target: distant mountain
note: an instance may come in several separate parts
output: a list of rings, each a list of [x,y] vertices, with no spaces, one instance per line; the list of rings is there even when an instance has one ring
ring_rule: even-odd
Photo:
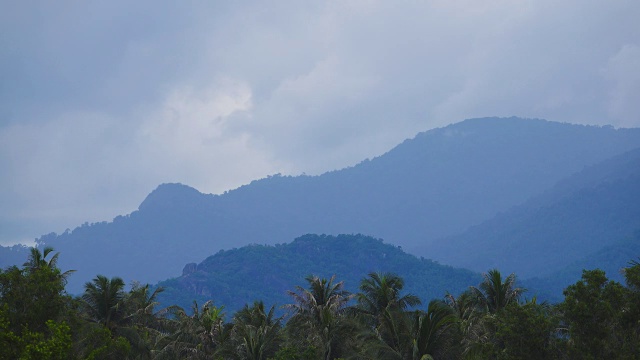
[[[605,248],[615,252],[615,246],[622,238],[629,237],[640,228],[640,149],[636,149],[587,168],[565,179],[541,195],[480,225],[472,227],[460,235],[445,238],[423,250],[421,254],[445,263],[478,271],[495,267],[507,272],[515,272],[523,278],[543,277],[564,269],[568,264],[584,262],[586,257],[597,253]],[[640,253],[627,253],[627,261]],[[589,261],[590,266],[597,266],[598,261]],[[577,277],[570,282],[574,282],[581,276],[578,268]],[[640,237],[634,239],[640,247]],[[605,268],[609,263],[601,263]],[[567,284],[562,282],[560,289]]]
[[[397,247],[385,243],[381,240],[361,235],[305,235],[288,244],[281,244],[273,246],[249,245],[233,250],[221,251],[198,264],[192,263],[185,266],[182,276],[159,283],[166,288],[159,298],[162,305],[176,304],[189,309],[194,299],[200,303],[212,299],[216,305],[224,305],[227,311],[233,312],[256,300],[262,300],[269,305],[280,305],[291,303],[292,299],[287,295],[287,290],[295,290],[296,286],[308,287],[304,277],[312,275],[328,278],[335,275],[337,281],[344,281],[346,290],[357,292],[360,281],[371,272],[393,272],[405,279],[405,291],[419,296],[426,306],[431,299],[444,297],[447,291],[457,294],[480,282],[481,276],[468,270],[456,269],[407,254]]]
[[[20,266],[26,261],[29,253],[30,248],[24,245],[17,244],[19,245],[15,245],[4,247],[0,246],[0,264],[3,264],[0,268],[4,268],[11,265],[16,265]]]
[[[404,142],[382,156],[361,163],[353,167],[316,176],[272,176],[220,195],[205,195],[183,184],[162,184],[144,200],[137,211],[109,222],[86,224],[63,234],[50,234],[40,238],[38,242],[50,245],[61,251],[60,264],[63,268],[79,270],[71,279],[68,290],[79,293],[83,283],[98,274],[115,275],[152,283],[179,274],[183,264],[197,261],[218,251],[252,243],[273,244],[307,233],[361,233],[383,238],[411,252],[423,246],[430,247],[436,239],[462,232],[546,190],[562,179],[588,166],[640,146],[640,129],[622,129],[564,124],[538,120],[511,118],[486,118],[470,120],[422,133]]]
[[[640,261],[640,228],[634,234],[605,247],[596,252],[569,264],[561,269],[543,277],[538,277],[527,279],[524,283],[525,287],[536,289],[543,298],[553,301],[561,301],[563,297],[563,290],[569,285],[574,283],[580,279],[583,270],[592,270],[597,268],[604,271],[609,279],[617,281],[621,283],[625,282],[621,269],[628,266],[631,260]]]

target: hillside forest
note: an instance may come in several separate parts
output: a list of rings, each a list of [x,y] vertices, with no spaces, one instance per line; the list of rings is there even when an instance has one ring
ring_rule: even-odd
[[[204,302],[194,301],[190,309],[175,305],[160,307],[156,299],[164,289],[134,282],[128,288],[121,278],[98,275],[84,284],[84,292],[79,296],[69,296],[64,287],[74,271],[65,271],[57,266],[59,254],[49,247],[41,250],[32,247],[28,260],[21,266],[12,266],[0,271],[0,359],[13,359],[339,359],[636,359],[640,358],[640,261],[632,259],[622,271],[624,284],[609,279],[602,270],[584,270],[580,280],[564,289],[562,301],[556,304],[540,302],[517,283],[515,274],[503,274],[497,269],[488,270],[477,284],[456,295],[447,293],[436,299],[422,299],[406,290],[403,278],[393,273],[372,272],[360,280],[355,292],[346,291],[344,282],[334,276],[326,278],[309,274],[303,283],[293,285],[287,292],[289,302],[268,307],[259,299],[234,312],[226,312],[224,303],[218,303],[214,297]]]

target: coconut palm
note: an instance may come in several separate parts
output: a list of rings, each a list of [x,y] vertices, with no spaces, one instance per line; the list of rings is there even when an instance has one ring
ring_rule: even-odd
[[[111,279],[99,274],[92,282],[85,283],[85,291],[81,298],[84,315],[87,320],[103,327],[108,330],[108,336],[114,339],[115,343],[122,342],[127,343],[128,353],[140,359],[146,359],[151,358],[155,339],[161,337],[166,328],[167,319],[161,317],[165,311],[155,312],[157,295],[164,290],[158,287],[152,291],[149,285],[133,284],[129,293],[124,290],[125,285],[123,280],[117,276]],[[86,329],[88,334],[97,334],[101,329],[94,327]],[[90,342],[89,336],[86,340]]]
[[[162,310],[159,314],[155,309],[158,304],[157,298],[160,293],[164,291],[164,288],[158,287],[152,290],[149,284],[141,285],[140,283],[134,282],[131,289],[124,299],[127,316],[133,324],[140,326],[151,328],[156,328],[160,326],[158,322],[161,316],[166,310]]]
[[[126,321],[127,316],[124,307],[123,300],[125,296],[124,288],[125,284],[121,278],[117,277],[110,279],[102,275],[99,275],[91,281],[85,284],[85,291],[82,296],[82,300],[84,305],[84,310],[88,320],[102,325],[113,332]]]
[[[279,345],[279,333],[281,326],[281,318],[275,318],[274,312],[276,307],[272,306],[266,313],[263,301],[256,301],[251,308],[247,305],[234,315],[233,339],[236,344],[235,351],[237,357],[241,359],[262,360],[274,355]]]
[[[328,280],[314,276],[308,276],[306,279],[309,284],[308,290],[298,286],[297,292],[289,291],[289,295],[294,299],[295,303],[284,306],[292,311],[293,315],[288,324],[288,328],[299,333],[306,333],[310,343],[321,349],[323,359],[332,359],[339,354],[353,332],[355,324],[352,319],[347,317],[347,304],[354,297],[343,289],[343,282],[334,283],[335,275]]]
[[[8,324],[10,330],[20,334],[24,331],[42,332],[47,329],[47,320],[59,321],[63,316],[69,300],[64,291],[65,281],[64,277],[56,266],[57,254],[48,260],[46,259],[54,249],[48,247],[43,255],[37,248],[32,248],[28,260],[23,264],[23,268],[12,266],[6,269],[0,269],[0,319],[6,313]],[[0,334],[4,333],[0,329]]]
[[[620,270],[622,274],[625,278],[625,281],[630,290],[636,293],[640,293],[640,257],[636,260],[632,260],[628,262],[628,266]]]
[[[475,295],[469,289],[456,297],[451,294],[445,295],[445,302],[453,311],[457,319],[459,340],[466,354],[469,355],[477,352],[478,345],[488,341],[488,334],[487,327],[484,320],[486,313],[484,306],[479,306]]]
[[[195,300],[192,307],[192,315],[188,315],[184,309],[178,306],[173,306],[168,309],[172,319],[169,331],[163,336],[158,339],[154,356],[158,359],[209,359],[226,353],[232,326],[224,323],[224,307],[216,307],[210,300],[200,307]]]
[[[411,313],[403,311],[388,309],[382,311],[385,322],[385,326],[377,328],[372,328],[368,326],[367,331],[360,332],[359,339],[363,345],[363,352],[366,356],[366,358],[373,359],[403,360],[409,358],[412,352],[411,343],[411,333],[412,320]]]
[[[503,280],[500,272],[496,269],[492,269],[483,275],[484,281],[477,287],[470,287],[470,290],[478,305],[490,313],[496,313],[503,309],[509,304],[513,302],[518,302],[521,296],[526,290],[522,288],[515,287],[516,277],[513,273],[508,276]]]
[[[466,357],[479,359],[491,357],[502,345],[495,341],[496,325],[505,308],[510,304],[518,305],[522,295],[526,290],[515,286],[516,278],[514,273],[503,279],[500,272],[495,268],[483,274],[483,280],[478,287],[469,287],[468,293],[474,305],[469,315],[461,321],[462,343]]]
[[[152,290],[149,284],[142,285],[138,282],[134,282],[130,291],[126,293],[121,301],[124,317],[117,329],[117,335],[121,336],[127,340],[130,344],[131,348],[138,358],[143,359],[147,359],[152,357],[152,350],[157,339],[161,338],[168,329],[167,309],[162,309],[156,312],[157,301],[157,297],[164,289],[159,287]]]
[[[417,312],[413,314],[412,329],[412,360],[421,360],[437,358],[444,355],[453,350],[452,342],[455,340],[455,334],[457,318],[452,308],[448,307],[445,303],[439,300],[432,300],[428,306],[427,312]]]
[[[445,296],[445,303],[451,307],[458,318],[463,321],[467,320],[473,317],[478,310],[477,303],[473,295],[470,290],[469,290],[462,293],[456,297],[448,292]]]
[[[57,264],[60,253],[55,253],[47,261],[47,257],[54,251],[54,248],[48,246],[43,249],[42,253],[37,247],[30,248],[30,253],[27,261],[23,265],[27,271],[32,272],[36,271],[36,270],[45,268],[52,269],[57,269]],[[69,270],[59,274],[60,278],[66,286],[66,280],[69,275],[76,271],[74,270]]]
[[[416,295],[408,294],[400,297],[400,293],[404,287],[404,280],[396,274],[390,273],[374,273],[369,274],[367,278],[363,279],[360,286],[360,293],[357,294],[358,308],[360,311],[377,319],[387,309],[394,309],[405,310],[409,307],[422,304],[420,300]]]
[[[418,305],[422,302],[416,295],[409,294],[402,296],[400,294],[404,286],[404,280],[395,274],[389,273],[370,273],[367,278],[362,280],[360,287],[361,292],[357,294],[358,303],[356,308],[359,314],[363,317],[365,322],[369,325],[377,336],[379,341],[381,341],[388,345],[391,349],[399,349],[403,338],[407,334],[401,334],[402,330],[407,328],[406,319],[403,319],[404,312],[408,307]]]
[[[49,260],[45,259],[55,250],[51,247],[48,246],[43,249],[42,253],[37,247],[30,248],[30,254],[28,260],[22,265],[29,269],[36,269],[44,267],[48,267],[52,268],[56,266],[59,257],[59,253],[54,254]]]
[[[96,358],[117,358],[133,356],[141,359],[150,358],[150,344],[135,325],[129,315],[129,309],[126,303],[127,295],[124,290],[125,285],[123,280],[118,277],[108,278],[102,275],[98,275],[92,281],[85,284],[85,290],[80,299],[80,307],[82,311],[82,315],[88,322],[82,329],[80,338],[77,342],[80,357]]]
[[[397,335],[393,342],[384,339],[382,333],[378,333],[377,341],[368,340],[364,350],[368,358],[377,359],[402,360],[421,360],[445,357],[455,350],[456,330],[457,318],[453,310],[443,302],[438,300],[432,300],[429,305],[427,311],[417,311],[409,312],[396,310],[388,317]]]

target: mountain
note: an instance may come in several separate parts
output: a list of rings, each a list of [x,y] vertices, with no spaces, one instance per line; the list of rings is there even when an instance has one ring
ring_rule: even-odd
[[[573,262],[558,270],[546,276],[527,279],[523,286],[538,290],[541,297],[554,301],[561,301],[563,297],[563,290],[569,285],[574,283],[580,279],[583,270],[592,270],[597,268],[604,271],[609,279],[622,283],[626,283],[621,269],[628,266],[631,260],[640,261],[640,229],[633,234],[611,244],[585,257]]]
[[[205,195],[185,185],[164,183],[147,196],[136,211],[108,222],[85,224],[71,231],[41,237],[38,243],[50,245],[62,253],[60,264],[64,269],[77,269],[69,284],[69,292],[80,292],[84,282],[99,274],[153,283],[180,273],[183,264],[201,261],[205,257],[218,251],[253,243],[274,244],[307,233],[361,233],[383,238],[411,252],[421,248],[425,257],[431,257],[429,248],[437,239],[460,233],[546,190],[562,179],[588,166],[640,146],[640,129],[623,129],[565,124],[533,119],[505,118],[484,118],[470,120],[421,133],[379,157],[364,161],[352,167],[315,176],[271,176],[219,195]]]
[[[231,313],[256,300],[263,300],[266,305],[281,305],[293,302],[286,290],[295,290],[297,286],[308,287],[304,277],[312,275],[328,278],[335,275],[337,281],[344,281],[345,288],[351,292],[357,292],[361,280],[371,272],[390,272],[398,274],[405,280],[405,291],[419,296],[426,305],[433,298],[443,298],[447,291],[457,294],[481,281],[481,276],[468,270],[456,269],[405,253],[398,247],[386,244],[382,240],[362,235],[345,235],[333,236],[308,234],[298,238],[289,244],[265,245],[249,245],[233,250],[222,250],[198,264],[192,263],[185,266],[182,276],[159,283],[166,290],[158,297],[162,305],[176,304],[189,309],[194,299],[201,303],[212,298],[217,306],[224,305],[226,310]]]
[[[11,265],[16,265],[20,266],[26,261],[28,256],[30,247],[24,245],[18,244],[16,245],[8,246],[4,247],[0,246],[0,264],[3,264],[0,268],[4,268]]]
[[[584,263],[586,257],[591,256],[605,248],[616,252],[616,244],[622,239],[630,236],[640,228],[640,149],[636,149],[589,167],[565,179],[542,194],[480,225],[472,227],[462,234],[445,238],[435,244],[424,249],[423,253],[441,262],[478,271],[495,267],[507,272],[515,272],[523,278],[546,276],[563,269],[570,263]],[[627,253],[627,261],[640,253]],[[580,268],[576,277],[569,282],[574,282],[580,277]],[[599,262],[589,261],[590,266],[596,266]],[[631,238],[640,244],[640,238]],[[563,282],[559,288],[568,284]],[[605,261],[601,266],[609,265]]]

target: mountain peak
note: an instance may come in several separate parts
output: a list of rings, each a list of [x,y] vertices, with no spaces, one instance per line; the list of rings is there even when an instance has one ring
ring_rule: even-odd
[[[186,205],[205,195],[193,188],[180,183],[163,183],[150,193],[140,205],[138,210],[143,211],[174,208]]]

